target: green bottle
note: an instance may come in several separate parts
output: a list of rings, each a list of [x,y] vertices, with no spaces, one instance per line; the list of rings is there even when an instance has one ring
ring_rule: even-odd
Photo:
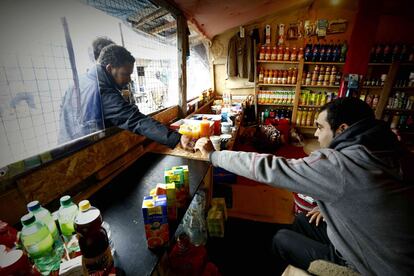
[[[36,219],[37,220],[45,224],[48,228],[54,240],[59,240],[59,234],[57,229],[56,224],[51,214],[48,210],[44,208],[40,205],[39,201],[33,201],[27,204],[27,208],[29,212],[33,213]]]
[[[60,264],[61,259],[54,246],[54,241],[48,228],[42,223],[36,220],[35,216],[31,213],[28,213],[21,218],[21,222],[23,226],[21,233],[20,238],[25,249],[34,262],[36,266],[43,275],[49,275],[53,271],[59,270]]]
[[[62,256],[64,252],[64,249],[63,244],[58,232],[56,224],[51,214],[48,210],[44,208],[40,205],[39,201],[33,201],[27,204],[27,210],[35,216],[36,220],[46,225],[50,232],[55,242],[55,247],[58,253]]]
[[[74,220],[78,212],[78,207],[72,201],[71,197],[67,195],[60,198],[60,206],[58,214],[58,220],[61,231],[63,236],[66,237],[70,237],[75,233],[74,224]]]

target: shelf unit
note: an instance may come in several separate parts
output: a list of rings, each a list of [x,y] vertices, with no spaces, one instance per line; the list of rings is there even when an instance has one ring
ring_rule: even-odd
[[[256,101],[256,115],[259,119],[258,112],[258,108],[261,106],[289,107],[292,107],[292,111],[291,122],[295,124],[297,115],[298,107],[313,108],[317,108],[321,106],[299,106],[299,101],[301,94],[301,90],[306,88],[325,89],[332,91],[334,89],[339,90],[339,85],[332,85],[327,86],[321,85],[303,85],[301,84],[303,73],[305,66],[319,65],[330,66],[337,66],[342,68],[345,63],[343,62],[305,62],[303,59],[299,61],[272,61],[256,60],[256,54],[255,57],[255,85],[254,90]],[[297,84],[265,84],[257,82],[258,76],[258,67],[259,65],[264,67],[269,64],[288,65],[294,65],[297,69]],[[258,90],[262,87],[267,87],[294,88],[294,92],[295,92],[293,105],[273,104],[257,104],[258,100]],[[315,126],[308,127],[304,127],[298,126],[299,128],[304,129],[316,129]]]

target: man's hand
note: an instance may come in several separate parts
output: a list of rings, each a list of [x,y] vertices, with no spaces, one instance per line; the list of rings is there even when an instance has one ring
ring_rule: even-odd
[[[183,149],[189,151],[193,151],[194,149],[194,145],[192,141],[191,137],[184,135],[182,135],[180,140],[180,144]]]
[[[213,144],[211,142],[208,138],[204,137],[203,137],[199,139],[198,139],[195,145],[194,149],[196,150],[200,150],[203,156],[208,156],[210,152],[213,152],[214,150]]]
[[[320,211],[319,207],[316,207],[309,211],[306,216],[309,217],[310,215],[309,223],[313,223],[311,222],[315,221],[315,225],[318,226],[321,219],[324,220],[324,219]]]

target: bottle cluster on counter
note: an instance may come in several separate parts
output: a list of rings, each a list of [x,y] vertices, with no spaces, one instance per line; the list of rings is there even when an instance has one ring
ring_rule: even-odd
[[[265,69],[261,66],[259,73],[259,78],[258,82],[264,84],[296,84],[297,80],[297,76],[298,72],[297,68],[290,68],[287,70],[279,70]]]
[[[342,43],[338,41],[336,44],[331,41],[328,43],[319,44],[306,43],[304,57],[305,62],[345,62],[346,55],[347,51],[347,46],[346,41]]]
[[[258,94],[258,104],[280,104],[289,105],[293,104],[295,93],[294,91],[276,90],[261,90],[257,92]]]
[[[259,57],[259,61],[290,61],[294,62],[298,61],[302,59],[304,55],[304,51],[303,48],[292,47],[274,46],[268,45],[264,45],[260,47]]]
[[[414,45],[401,44],[379,43],[371,47],[370,62],[375,63],[389,63],[394,61],[407,62],[414,62]]]
[[[317,64],[312,72],[305,72],[304,70],[302,77],[302,85],[323,86],[339,86],[340,84],[342,74],[338,71],[337,70],[336,66],[326,66],[326,67],[322,65],[320,66]]]
[[[388,99],[388,103],[386,107],[388,109],[396,109],[413,110],[414,96],[409,96],[407,95],[403,92],[399,92],[397,91],[394,95],[389,97]]]
[[[94,207],[86,200],[81,201],[78,206],[74,204],[70,196],[63,196],[60,200],[61,207],[53,215],[36,200],[27,204],[28,213],[21,218],[22,228],[18,239],[14,238],[17,247],[13,249],[13,244],[8,244],[9,250],[18,253],[20,247],[24,252],[23,257],[28,256],[35,266],[29,273],[26,268],[29,264],[27,258],[11,260],[8,275],[50,275],[89,275],[94,273],[103,274],[115,273],[113,258],[113,244],[110,238],[109,225],[103,221],[100,211]],[[1,258],[8,258],[7,254]],[[27,263],[22,266],[23,262]]]
[[[316,125],[316,120],[319,114],[318,108],[305,108],[302,107],[298,108],[296,120],[296,126],[315,127]]]

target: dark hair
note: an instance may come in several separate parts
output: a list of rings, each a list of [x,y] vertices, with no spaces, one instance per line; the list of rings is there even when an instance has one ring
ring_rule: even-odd
[[[98,60],[98,58],[102,49],[107,46],[112,44],[116,44],[112,40],[106,37],[97,37],[92,43],[93,52],[95,60]]]
[[[99,56],[98,61],[101,65],[106,66],[109,64],[113,66],[114,67],[121,67],[128,64],[132,64],[135,63],[135,59],[128,50],[127,51],[124,47],[117,45],[113,44],[103,48],[100,55]]]
[[[351,97],[352,98],[340,98],[326,104],[320,108],[320,112],[327,110],[327,120],[333,132],[335,132],[341,124],[345,123],[350,126],[355,123],[364,119],[370,118],[375,120],[375,116],[373,111],[369,105],[360,99]]]

